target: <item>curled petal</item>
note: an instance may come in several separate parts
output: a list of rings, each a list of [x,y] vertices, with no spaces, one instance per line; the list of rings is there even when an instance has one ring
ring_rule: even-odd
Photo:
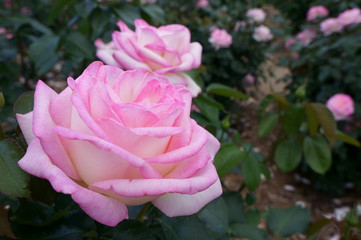
[[[33,133],[32,127],[33,123],[33,112],[30,112],[26,114],[16,114],[16,118],[18,122],[24,136],[27,143],[30,144],[30,143],[35,137]]]
[[[55,190],[67,194],[71,194],[74,201],[77,202],[86,213],[97,221],[105,225],[114,226],[124,219],[128,218],[128,214],[126,206],[120,202],[116,200],[90,190],[79,185],[73,181],[62,171],[52,163],[44,152],[38,139],[34,139],[30,144],[27,153],[19,162],[20,167],[31,174],[49,180]]]

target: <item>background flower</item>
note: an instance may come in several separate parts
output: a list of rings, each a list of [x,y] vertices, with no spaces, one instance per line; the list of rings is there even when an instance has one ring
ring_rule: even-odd
[[[273,36],[269,28],[263,25],[256,27],[253,34],[253,37],[256,41],[261,42],[269,41],[269,40],[273,39]]]
[[[329,99],[327,100],[326,105],[332,113],[334,116],[335,120],[339,121],[342,120],[347,120],[354,112],[354,104],[353,100],[350,95],[340,93],[334,95]]]
[[[263,9],[259,8],[251,8],[253,9],[249,9],[246,13],[246,15],[252,23],[253,22],[260,23],[264,21],[266,17],[266,14]]]
[[[213,29],[210,36],[209,41],[216,49],[229,47],[232,43],[232,36],[224,29],[220,29],[217,28]]]
[[[307,19],[308,21],[312,21],[318,18],[319,17],[323,17],[328,16],[329,12],[328,9],[321,5],[317,5],[319,6],[314,6],[310,8],[307,12]]]
[[[343,25],[339,22],[337,18],[328,18],[320,23],[320,28],[324,35],[328,36],[329,35],[336,32],[341,32],[343,28]]]
[[[340,13],[337,19],[338,19],[339,23],[343,26],[344,26],[361,23],[361,10],[358,8],[352,8],[354,9],[345,10],[344,12]]]

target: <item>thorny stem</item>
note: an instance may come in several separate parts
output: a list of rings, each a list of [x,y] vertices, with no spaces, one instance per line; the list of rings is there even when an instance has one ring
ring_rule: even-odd
[[[141,209],[136,217],[137,222],[138,221],[142,221],[143,219],[144,214],[146,213],[150,206],[150,202],[149,202],[145,204],[144,205],[142,209]]]

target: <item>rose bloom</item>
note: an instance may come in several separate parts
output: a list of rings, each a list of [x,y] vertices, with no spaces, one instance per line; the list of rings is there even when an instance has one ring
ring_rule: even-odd
[[[245,80],[247,84],[253,85],[255,82],[256,78],[252,74],[248,73],[245,77]]]
[[[290,38],[285,42],[284,46],[288,51],[291,47],[291,46],[295,44],[296,42],[294,38]]]
[[[232,43],[232,37],[226,30],[222,29],[214,28],[210,36],[209,41],[216,49],[223,48],[228,48]]]
[[[353,100],[349,95],[340,93],[334,95],[329,99],[327,100],[326,104],[327,108],[331,111],[336,121],[345,120],[349,119],[349,118],[354,112],[354,102]]]
[[[139,19],[135,21],[135,31],[130,30],[122,21],[117,22],[122,32],[114,31],[112,35],[112,42],[105,44],[99,39],[94,42],[97,49],[96,54],[98,58],[107,64],[119,67],[126,70],[137,69],[143,69],[162,74],[168,78],[172,83],[186,86],[192,93],[194,97],[202,90],[185,72],[199,67],[201,63],[202,47],[198,42],[190,42],[190,32],[185,26],[176,24],[163,26],[157,28],[150,25],[143,20]]]
[[[303,32],[298,33],[296,37],[306,46],[309,45],[316,36],[316,31],[315,31],[311,29],[306,29],[302,31]]]
[[[264,21],[266,17],[266,13],[260,8],[252,8],[254,9],[249,9],[246,13],[246,15],[252,23],[253,22],[260,23]]]
[[[196,3],[196,7],[199,8],[208,8],[209,6],[209,1],[207,0],[198,0]]]
[[[355,24],[357,24],[361,23],[361,10],[358,8],[354,8],[352,9],[346,10],[343,12],[339,14],[338,18],[337,18],[341,25],[344,26]]]
[[[73,199],[90,216],[102,224],[113,226],[128,217],[127,206],[143,204],[150,201],[168,216],[190,215],[197,212],[206,204],[220,195],[222,190],[216,170],[213,164],[213,159],[220,145],[217,139],[190,118],[192,95],[184,86],[170,84],[163,76],[140,69],[129,71],[123,71],[117,67],[104,65],[100,62],[94,62],[75,80],[68,77],[68,87],[58,95],[40,80],[36,86],[35,95],[34,110],[24,115],[17,114],[17,119],[29,146],[25,155],[19,162],[20,167],[29,173],[38,177],[48,179],[56,191],[71,195]]]
[[[260,26],[255,28],[253,35],[253,37],[256,41],[261,42],[269,41],[269,40],[273,39],[273,36],[269,28],[263,25]]]
[[[318,18],[319,17],[323,17],[328,16],[329,13],[328,9],[321,5],[317,6],[314,6],[310,8],[307,12],[307,19],[308,21],[312,21]]]
[[[343,28],[343,25],[337,20],[339,19],[333,18],[328,18],[320,23],[320,28],[324,35],[327,36],[333,33],[337,32],[341,32]]]

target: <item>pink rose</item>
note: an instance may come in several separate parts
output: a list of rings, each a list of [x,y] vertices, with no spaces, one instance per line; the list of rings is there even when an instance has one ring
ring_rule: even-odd
[[[337,20],[339,19],[333,18],[328,18],[320,23],[320,28],[324,35],[327,36],[333,33],[337,32],[341,32],[343,28],[343,25]]]
[[[352,8],[354,9],[345,10],[344,12],[340,13],[337,19],[342,26],[352,25],[353,24],[357,24],[361,23],[361,10],[358,8]]]
[[[306,29],[302,31],[303,32],[298,33],[296,37],[306,46],[309,45],[316,36],[316,31],[315,31],[311,29]]]
[[[213,164],[213,158],[219,148],[219,141],[190,118],[192,95],[184,86],[170,84],[168,80],[160,75],[141,70],[124,71],[116,67],[104,65],[100,62],[94,62],[75,80],[68,77],[68,87],[58,95],[40,80],[36,86],[34,110],[26,115],[17,114],[17,119],[29,146],[25,156],[19,162],[20,167],[31,174],[41,178],[48,179],[56,191],[71,195],[73,199],[91,217],[103,224],[113,226],[128,217],[127,205],[139,205],[150,201],[168,216],[190,215],[197,212],[206,204],[220,195],[222,190],[216,170]]]
[[[4,34],[8,33],[7,32],[6,28],[2,27],[0,29],[0,35]]]
[[[209,40],[209,41],[216,49],[223,48],[228,48],[232,43],[232,37],[226,30],[222,29],[214,28],[211,33]]]
[[[343,120],[347,120],[354,112],[354,104],[353,100],[349,95],[340,93],[334,95],[329,99],[327,100],[326,105],[332,113],[333,114],[336,121]]]
[[[312,21],[320,17],[323,17],[328,16],[329,12],[328,9],[323,6],[319,5],[320,6],[314,6],[310,8],[307,12],[307,19],[308,21]]]
[[[207,0],[197,0],[196,5],[197,8],[208,8],[209,6],[209,1]]]
[[[261,42],[269,41],[269,40],[273,39],[273,36],[269,28],[263,25],[260,26],[255,28],[253,35],[253,37],[256,41]]]
[[[246,15],[250,21],[251,22],[253,22],[260,23],[264,21],[266,17],[266,13],[260,8],[252,8],[254,9],[249,9],[246,13]]]
[[[107,64],[119,67],[126,70],[137,69],[143,69],[165,75],[172,83],[184,85],[192,92],[194,97],[202,90],[185,72],[199,67],[201,63],[202,47],[198,42],[190,42],[190,32],[185,26],[176,24],[163,26],[157,28],[150,25],[143,20],[139,19],[135,21],[135,31],[130,30],[122,21],[117,22],[122,32],[114,31],[112,35],[112,42],[105,44],[99,39],[94,42],[97,49],[97,56]]]
[[[288,51],[291,47],[292,46],[296,43],[296,42],[294,38],[290,38],[285,42],[284,46]]]
[[[253,85],[254,84],[256,79],[252,74],[248,73],[245,77],[245,80],[247,84]]]

